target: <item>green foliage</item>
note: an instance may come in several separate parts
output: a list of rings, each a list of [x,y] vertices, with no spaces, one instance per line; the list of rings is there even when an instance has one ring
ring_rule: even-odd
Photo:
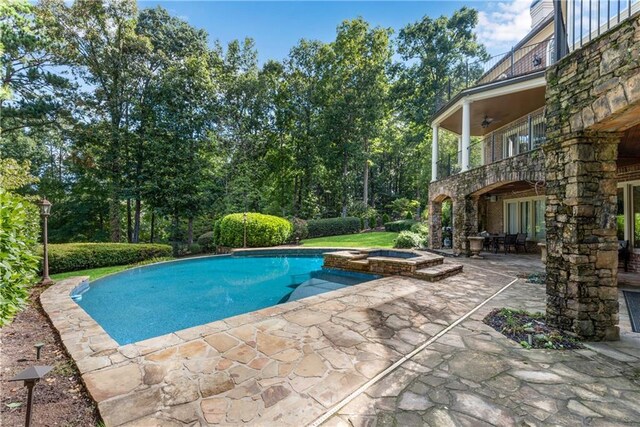
[[[23,197],[0,188],[0,327],[8,323],[23,306],[27,299],[29,286],[35,282],[39,258],[35,254],[34,249],[36,245],[39,228],[38,220],[39,216],[36,207]]]
[[[0,327],[10,321],[13,317],[24,305],[28,296],[28,288],[36,281],[39,259],[36,255],[36,245],[40,229],[38,208],[26,198],[13,191],[38,181],[29,174],[29,162],[19,163],[13,159],[0,159]]]
[[[69,244],[55,244],[49,245],[49,261],[51,273],[55,273],[119,265],[132,264],[159,257],[171,257],[172,249],[170,245],[156,244],[98,243],[71,243]]]
[[[385,223],[384,226],[386,231],[395,232],[408,231],[418,222],[412,219],[404,219],[406,220],[401,220]]]
[[[287,220],[283,218],[275,216],[256,213],[247,213],[246,226],[246,242],[248,247],[264,247],[280,245],[288,242],[293,232],[293,225]],[[243,247],[245,225],[243,219],[244,213],[228,214],[221,220],[220,227],[220,245],[231,247]]]
[[[214,251],[215,247],[214,240],[214,231],[205,233],[198,237],[197,242],[200,246],[202,251],[206,253],[210,253]]]
[[[392,211],[396,218],[413,219],[413,213],[416,211],[420,204],[418,200],[412,200],[405,198],[398,198],[389,204],[388,206]]]
[[[418,234],[410,231],[402,231],[394,241],[394,248],[413,248],[421,246],[422,241],[422,237]]]
[[[360,218],[354,217],[337,217],[335,218],[330,218],[314,220],[308,220],[309,238],[329,236],[358,233],[360,230],[361,223]]]
[[[385,224],[389,222],[390,222],[390,218],[388,214],[386,213],[385,212],[382,216],[382,223]]]
[[[364,217],[360,217],[360,230],[362,230],[366,228],[365,225],[365,219]]]
[[[294,217],[291,221],[293,228],[292,240],[296,242],[296,239],[300,241],[306,239],[309,234],[308,224],[306,220]]]
[[[202,253],[203,250],[200,244],[198,243],[193,243],[189,245],[188,250],[189,254],[192,255],[196,255]]]
[[[377,224],[377,216],[375,215],[371,215],[373,216],[369,216],[368,221],[368,225],[370,229],[372,229],[376,228]]]
[[[213,235],[213,243],[214,245],[218,245],[220,241],[221,225],[222,219],[219,219],[214,222]]]
[[[410,229],[413,232],[418,234],[423,237],[423,238],[428,236],[429,232],[429,228],[428,224],[422,222],[418,222],[418,223],[413,224]]]

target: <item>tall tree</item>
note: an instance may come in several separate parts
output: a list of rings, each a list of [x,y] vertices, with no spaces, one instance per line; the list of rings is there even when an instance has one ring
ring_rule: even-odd
[[[127,142],[131,138],[129,127],[136,86],[141,71],[139,57],[150,48],[147,39],[136,34],[137,6],[135,0],[125,0],[114,2],[104,2],[100,0],[79,0],[68,6],[61,0],[42,0],[44,18],[50,35],[62,43],[56,52],[63,61],[71,66],[76,76],[89,86],[89,92],[85,94],[85,104],[89,109],[86,116],[106,121],[109,125],[109,132],[104,141],[104,156],[101,160],[109,182],[110,227],[111,241],[121,241],[121,202],[123,186],[123,164],[126,159]]]

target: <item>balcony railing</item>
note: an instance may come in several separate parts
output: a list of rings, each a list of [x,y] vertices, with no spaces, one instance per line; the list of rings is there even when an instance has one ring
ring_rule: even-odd
[[[443,179],[456,174],[461,171],[461,151],[456,152],[458,153],[441,155],[439,160],[436,164],[437,170],[437,179]]]
[[[444,106],[454,96],[460,91],[476,85],[518,77],[544,70],[553,63],[554,41],[552,37],[541,42],[529,44],[491,57],[485,60],[463,64],[456,69],[451,76],[447,76],[445,84],[438,94],[435,106],[437,110]]]
[[[621,23],[640,10],[640,0],[564,0],[562,19],[558,19],[561,10],[556,9],[556,39],[558,43],[556,54],[556,58],[560,58],[570,51],[578,49],[596,37]]]
[[[491,163],[529,151],[537,148],[544,143],[546,130],[544,114],[544,107],[543,107],[507,125],[492,132],[484,137],[482,146],[484,150],[483,160],[485,164]]]

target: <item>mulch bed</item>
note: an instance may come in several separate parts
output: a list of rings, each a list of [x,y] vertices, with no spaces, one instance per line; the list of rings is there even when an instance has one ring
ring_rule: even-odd
[[[556,329],[550,327],[546,325],[543,313],[530,313],[523,311],[503,308],[493,310],[485,317],[484,322],[507,337],[521,344],[524,348],[547,349],[555,349],[559,350],[568,349],[578,349],[585,347],[573,337]]]
[[[53,370],[35,386],[32,426],[91,426],[102,425],[100,418],[93,401],[89,396],[81,380],[75,365],[62,346],[57,333],[50,324],[39,303],[39,295],[44,289],[40,287],[33,287],[29,305],[16,317],[12,323],[0,329],[0,383],[3,391],[0,400],[0,426],[22,426],[25,421],[27,394],[22,382],[7,382],[25,368],[36,365],[47,365],[54,366]],[[34,345],[39,342],[44,343],[40,360],[36,360],[36,352]]]

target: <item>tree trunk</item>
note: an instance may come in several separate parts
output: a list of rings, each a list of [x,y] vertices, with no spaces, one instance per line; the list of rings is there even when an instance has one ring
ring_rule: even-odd
[[[109,214],[110,236],[112,242],[120,242],[121,237],[120,214],[120,205],[118,197],[118,192],[113,189],[111,193],[111,198],[109,202]]]
[[[365,140],[365,148],[364,146],[365,156],[364,174],[363,183],[363,202],[365,206],[368,206],[369,186],[369,149],[369,145],[367,140]]]
[[[343,164],[343,177],[342,206],[342,210],[341,214],[342,218],[346,218],[347,214],[347,195],[348,185],[347,181],[348,167],[348,157],[347,152],[345,147],[344,153]]]
[[[139,243],[140,239],[141,214],[141,201],[139,196],[137,196],[135,202],[134,222],[133,237],[132,239],[133,243]]]
[[[193,218],[189,218],[188,221],[188,243],[189,245],[193,244]]]
[[[128,243],[132,243],[132,220],[131,203],[131,199],[127,198],[126,212],[127,216],[127,241]]]
[[[150,233],[150,243],[154,243],[154,239],[155,223],[155,212],[152,212],[151,216]]]

